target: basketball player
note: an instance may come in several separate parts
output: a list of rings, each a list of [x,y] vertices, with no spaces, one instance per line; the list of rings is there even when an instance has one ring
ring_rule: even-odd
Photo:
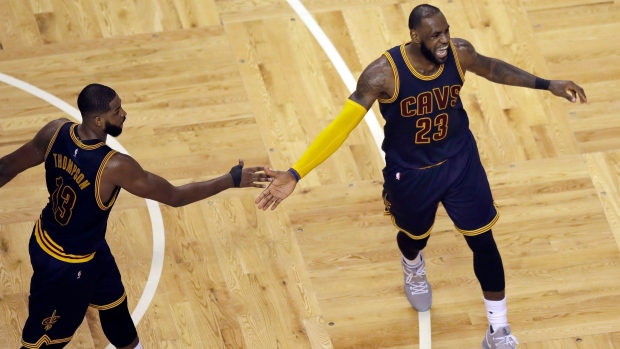
[[[256,182],[267,182],[268,178],[261,167],[244,168],[242,160],[226,174],[208,181],[188,184],[176,187],[163,178],[145,170],[131,157],[112,150],[105,142],[108,135],[115,137],[120,136],[127,115],[116,92],[107,86],[92,84],[85,87],[78,96],[77,103],[83,119],[82,125],[63,119],[52,121],[42,128],[31,141],[0,159],[0,187],[28,168],[45,162],[46,182],[50,197],[48,203],[34,227],[29,246],[29,251],[34,272],[31,282],[29,301],[29,315],[22,333],[22,348],[62,348],[68,343],[83,320],[89,306],[98,309],[103,330],[110,342],[118,348],[142,348],[128,309],[126,295],[119,271],[105,239],[106,227],[110,212],[122,188],[135,195],[177,207],[207,198],[231,187],[266,187]]]
[[[507,318],[504,273],[501,257],[493,237],[491,229],[499,217],[468,121],[459,93],[464,82],[466,70],[497,83],[546,90],[575,103],[577,96],[583,104],[587,101],[583,89],[571,81],[544,80],[502,61],[480,55],[468,41],[450,37],[449,24],[439,9],[430,5],[418,5],[409,16],[410,42],[390,49],[364,69],[358,81],[356,89],[346,102],[343,110],[331,124],[321,132],[298,161],[287,171],[265,171],[274,177],[273,182],[255,199],[260,209],[274,208],[293,191],[298,181],[337,150],[377,99],[385,121],[385,137],[382,147],[385,153],[384,184],[383,195],[387,211],[398,231],[397,242],[402,255],[405,293],[412,307],[419,311],[426,311],[431,307],[432,293],[426,276],[423,252],[434,224],[437,207],[441,201],[457,230],[462,233],[474,256],[474,270],[482,288],[489,324],[482,346],[486,349],[503,349],[516,348],[517,340],[511,333]]]

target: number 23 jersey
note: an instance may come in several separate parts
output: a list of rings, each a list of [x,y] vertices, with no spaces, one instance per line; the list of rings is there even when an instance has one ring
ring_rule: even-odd
[[[394,47],[384,53],[391,65],[394,73],[395,83],[394,95],[388,99],[380,99],[380,110],[386,122],[384,128],[385,136],[382,148],[385,153],[387,165],[405,168],[422,168],[438,164],[453,156],[464,147],[471,137],[468,118],[460,98],[460,91],[464,81],[464,73],[461,69],[454,45],[451,41],[446,61],[440,66],[435,74],[428,76],[418,73],[407,57],[405,50],[406,44]]]
[[[121,189],[116,186],[110,198],[100,198],[100,179],[107,162],[116,152],[100,140],[80,140],[77,134],[78,124],[67,122],[60,126],[49,145],[45,157],[46,184],[50,195],[48,203],[34,229],[34,233],[38,243],[47,253],[60,260],[76,263],[88,261],[94,256],[94,252],[104,240],[110,211]]]

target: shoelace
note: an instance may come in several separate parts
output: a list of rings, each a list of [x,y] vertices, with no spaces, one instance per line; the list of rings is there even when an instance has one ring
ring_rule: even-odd
[[[515,336],[511,335],[506,335],[508,336],[497,337],[493,338],[496,343],[496,345],[512,345],[513,347],[517,344],[519,344],[519,343]]]
[[[405,273],[407,276],[405,282],[409,285],[413,295],[420,294],[424,294],[428,293],[428,283],[423,281],[421,282],[413,282],[413,278],[417,276],[421,277],[425,275],[425,267],[423,264],[421,267],[417,268],[415,273],[409,273],[408,267],[405,269]]]

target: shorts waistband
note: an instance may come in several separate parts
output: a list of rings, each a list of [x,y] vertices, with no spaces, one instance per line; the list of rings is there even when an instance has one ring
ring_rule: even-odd
[[[39,245],[46,253],[55,258],[61,261],[71,263],[82,263],[87,262],[93,259],[96,252],[84,255],[78,255],[70,254],[66,253],[62,247],[52,240],[48,233],[41,227],[41,218],[35,223],[34,233],[36,240]]]

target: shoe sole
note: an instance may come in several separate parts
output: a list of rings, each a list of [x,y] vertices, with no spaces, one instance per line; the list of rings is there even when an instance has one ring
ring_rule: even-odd
[[[489,348],[486,344],[485,342],[487,341],[483,340],[482,343],[482,348],[485,349],[489,349]]]
[[[429,305],[429,307],[423,310],[415,308],[410,302],[410,304],[412,308],[418,312],[425,312],[430,310],[432,306],[432,296],[431,298],[431,305]]]
[[[424,312],[429,311],[432,306],[429,306],[428,308],[424,310],[420,310],[415,308],[413,309],[419,312]]]

